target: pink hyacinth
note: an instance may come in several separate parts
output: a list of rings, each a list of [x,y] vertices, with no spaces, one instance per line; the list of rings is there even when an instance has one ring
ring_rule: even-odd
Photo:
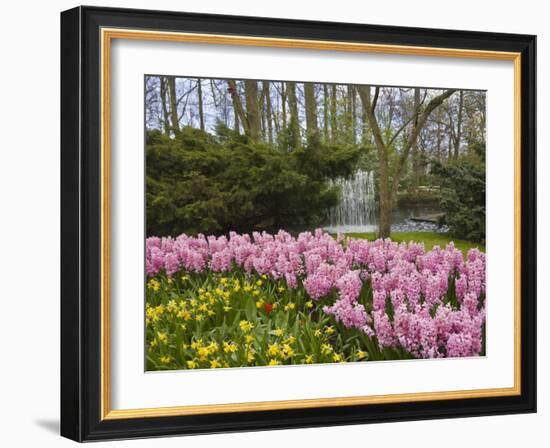
[[[257,274],[265,275],[274,280],[284,280],[290,289],[303,288],[311,299],[333,301],[322,310],[348,328],[356,329],[375,339],[381,348],[402,348],[417,358],[476,356],[482,352],[483,328],[485,323],[486,257],[484,253],[472,248],[465,257],[452,243],[443,249],[438,247],[426,252],[423,245],[414,242],[399,244],[388,239],[373,241],[350,239],[340,236],[336,238],[321,230],[301,233],[296,238],[283,230],[274,235],[265,232],[255,232],[251,235],[232,232],[227,236],[181,235],[176,238],[146,238],[146,276],[151,277],[161,274],[172,276],[178,272],[200,273],[205,271],[228,272],[237,269],[249,275]]]

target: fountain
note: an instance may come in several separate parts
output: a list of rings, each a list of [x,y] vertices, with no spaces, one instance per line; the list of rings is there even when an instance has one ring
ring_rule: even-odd
[[[331,233],[373,232],[377,231],[377,213],[375,201],[374,172],[359,170],[352,177],[346,178],[339,178],[331,181],[331,184],[339,186],[341,190],[341,197],[340,204],[329,211],[329,225],[324,228]]]

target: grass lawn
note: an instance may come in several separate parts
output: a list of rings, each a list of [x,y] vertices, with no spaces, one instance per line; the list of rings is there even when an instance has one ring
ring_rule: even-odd
[[[479,243],[472,242],[463,240],[459,240],[443,234],[432,232],[392,232],[391,239],[397,242],[408,241],[422,242],[424,243],[426,250],[431,250],[433,246],[438,245],[443,248],[450,242],[454,240],[455,247],[463,251],[465,255],[470,248],[477,248],[484,252],[485,252],[485,246]],[[372,232],[370,233],[348,233],[347,236],[354,238],[373,240],[377,238],[376,233]]]

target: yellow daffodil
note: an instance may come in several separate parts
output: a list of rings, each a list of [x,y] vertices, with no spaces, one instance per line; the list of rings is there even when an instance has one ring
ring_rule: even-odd
[[[178,310],[178,306],[175,300],[173,299],[169,301],[167,307],[168,312],[174,313],[175,312]]]
[[[198,308],[199,311],[203,312],[207,312],[208,310],[208,305],[206,303],[202,303],[204,304],[201,304]]]
[[[191,348],[195,350],[196,349],[202,346],[203,342],[202,339],[197,339],[191,343]]]
[[[210,363],[210,368],[220,368],[222,366],[220,362],[217,360],[211,360]]]
[[[197,354],[200,360],[203,361],[209,356],[210,352],[208,348],[206,347],[199,347],[197,350]]]
[[[323,355],[327,355],[332,353],[333,352],[333,348],[330,344],[326,343],[325,343],[321,345],[321,352]]]
[[[251,331],[254,327],[254,324],[246,320],[242,320],[239,322],[239,326],[241,330],[241,331],[246,333]]]
[[[294,344],[296,342],[296,338],[292,335],[288,337],[284,342],[288,344]]]
[[[225,341],[223,341],[223,351],[226,353],[234,353],[238,349],[237,345],[232,342],[229,343]]]
[[[267,352],[269,356],[274,357],[278,356],[280,353],[279,343],[273,343],[268,346],[268,348]]]
[[[159,290],[160,286],[160,284],[157,280],[153,278],[154,279],[149,280],[148,285],[147,283],[148,288],[153,289],[155,292]]]
[[[190,312],[185,310],[181,310],[175,315],[179,318],[182,318],[187,321],[191,319],[192,317]]]
[[[168,336],[166,333],[158,331],[157,334],[158,341],[163,344],[166,344],[168,341]]]
[[[290,345],[288,344],[284,344],[282,348],[282,352],[288,357],[292,357],[294,355],[294,351]]]

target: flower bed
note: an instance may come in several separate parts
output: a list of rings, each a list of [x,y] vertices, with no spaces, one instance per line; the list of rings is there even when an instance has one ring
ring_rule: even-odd
[[[339,362],[393,359],[479,356],[484,353],[485,299],[485,253],[472,248],[465,257],[452,244],[426,252],[422,244],[337,238],[319,230],[314,233],[306,232],[294,238],[288,232],[243,234],[230,233],[230,238],[209,236],[166,238],[149,237],[146,242],[147,297],[146,304],[148,370]]]

